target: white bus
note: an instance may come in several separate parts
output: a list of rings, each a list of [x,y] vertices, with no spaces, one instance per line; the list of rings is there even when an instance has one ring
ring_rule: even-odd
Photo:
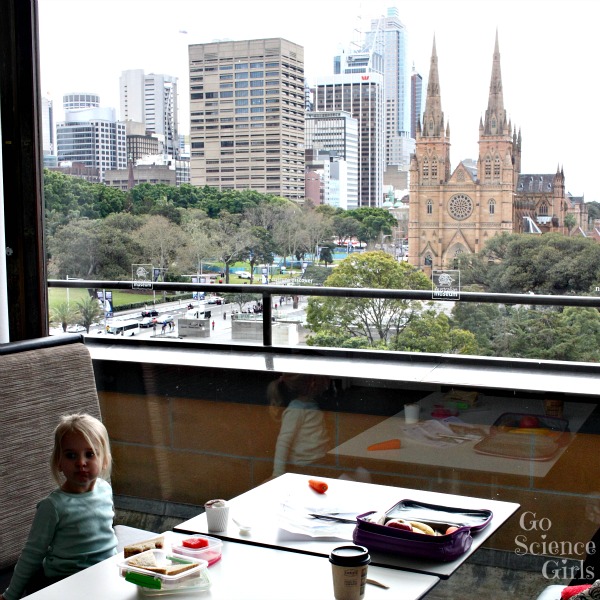
[[[114,321],[109,325],[107,327],[107,333],[117,335],[134,335],[140,331],[139,321],[135,320],[125,320],[121,321]]]

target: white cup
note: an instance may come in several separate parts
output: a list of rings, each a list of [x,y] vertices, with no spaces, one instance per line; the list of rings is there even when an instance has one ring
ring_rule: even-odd
[[[226,531],[227,529],[229,514],[229,506],[223,501],[213,501],[206,502],[205,509],[207,519],[208,531],[216,533]]]
[[[420,404],[416,403],[411,404],[404,405],[404,410],[405,422],[408,424],[413,424],[419,422],[420,410]]]

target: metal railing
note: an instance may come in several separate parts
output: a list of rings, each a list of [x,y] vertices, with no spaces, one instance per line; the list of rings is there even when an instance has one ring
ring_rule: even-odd
[[[221,294],[233,293],[256,294],[262,296],[263,312],[263,346],[272,346],[272,296],[307,296],[353,298],[377,298],[382,299],[448,302],[486,303],[516,305],[561,306],[590,307],[600,309],[600,297],[592,296],[513,294],[473,292],[461,292],[458,298],[444,298],[434,297],[432,290],[408,290],[365,288],[345,288],[310,286],[235,284],[202,284],[174,282],[152,282],[153,291],[178,292],[207,292]],[[48,287],[117,290],[131,290],[136,288],[130,281],[80,280],[48,280]]]

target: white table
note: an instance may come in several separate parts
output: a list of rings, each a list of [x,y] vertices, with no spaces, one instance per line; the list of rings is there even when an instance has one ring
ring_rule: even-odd
[[[287,473],[230,500],[230,515],[234,518],[247,522],[252,528],[249,534],[242,535],[236,525],[230,521],[225,532],[212,535],[221,539],[327,557],[333,548],[352,538],[353,525],[342,526],[344,537],[317,538],[290,532],[280,527],[281,521],[278,517],[283,502],[309,507],[305,512],[342,512],[353,516],[374,510],[385,511],[401,500],[406,499],[467,509],[490,509],[494,514],[489,526],[475,534],[471,549],[459,558],[449,562],[424,561],[385,553],[371,553],[372,565],[405,570],[447,578],[474,552],[519,508],[520,504],[469,497],[335,479],[318,478],[328,483],[329,488],[326,494],[317,494],[308,487],[309,476]],[[201,514],[178,525],[176,531],[192,533],[208,533],[205,513]]]
[[[480,454],[475,451],[476,440],[453,444],[447,441],[445,446],[436,447],[415,441],[407,435],[405,429],[410,426],[405,424],[403,411],[364,431],[331,450],[329,454],[349,456],[358,459],[392,461],[402,463],[427,465],[451,469],[459,469],[483,471],[490,473],[501,473],[529,477],[545,477],[569,445],[562,446],[549,460],[527,460]],[[488,429],[502,413],[521,413],[544,414],[543,400],[530,400],[523,398],[483,396],[480,402],[480,406],[459,412],[458,418],[466,423]],[[564,418],[568,419],[570,432],[577,432],[594,409],[596,404],[567,402],[564,407]],[[435,404],[442,404],[444,394],[437,392],[429,395],[421,400],[421,420],[432,419],[431,414]],[[400,438],[402,445],[400,449],[373,452],[367,450],[369,445],[393,438]]]
[[[222,559],[207,569],[212,586],[206,591],[191,591],[165,597],[183,600],[308,600],[332,600],[333,590],[330,563],[326,558],[287,552],[232,542],[224,542]],[[137,600],[146,597],[139,594],[138,587],[121,577],[117,565],[124,558],[120,554],[27,597],[36,600]],[[417,600],[424,597],[439,581],[438,577],[369,566],[368,577],[388,585],[390,589],[384,589],[368,584],[365,596],[369,600]],[[187,537],[170,532],[166,532],[167,542],[178,537]]]

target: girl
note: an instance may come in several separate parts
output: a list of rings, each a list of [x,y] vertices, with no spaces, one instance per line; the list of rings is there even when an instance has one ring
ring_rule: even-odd
[[[323,415],[315,398],[329,388],[330,379],[324,376],[298,374],[284,374],[277,380],[270,383],[267,391],[272,416],[282,422],[275,449],[273,478],[285,473],[287,462],[299,465],[309,465],[324,457],[327,451],[329,440]]]
[[[99,562],[115,554],[117,542],[112,525],[114,514],[111,486],[104,480],[109,477],[112,463],[108,435],[105,427],[98,419],[86,414],[74,414],[62,417],[54,433],[54,447],[51,459],[52,474],[59,487],[38,504],[36,513],[27,542],[15,567],[11,582],[0,600],[18,600],[26,588],[30,593]]]

